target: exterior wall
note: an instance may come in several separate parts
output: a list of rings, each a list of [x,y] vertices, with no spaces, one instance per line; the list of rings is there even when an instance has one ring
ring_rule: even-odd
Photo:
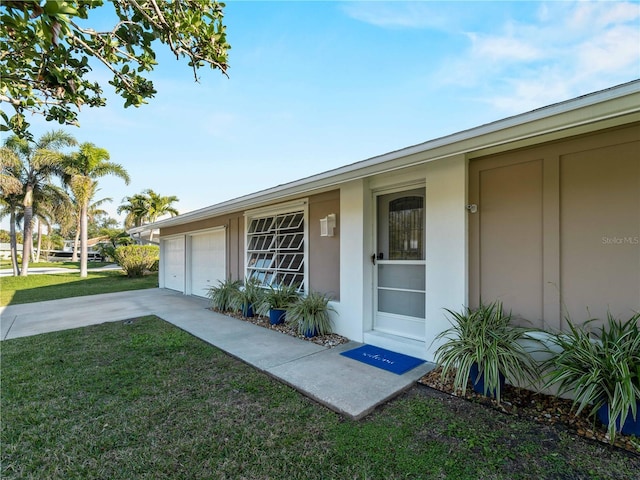
[[[432,341],[437,334],[451,327],[444,308],[459,311],[467,302],[467,214],[466,206],[467,162],[464,155],[459,155],[426,164],[426,214],[427,244],[426,283],[427,288],[426,309],[426,349],[424,358],[430,361],[434,361],[434,353],[438,345]]]
[[[640,167],[640,127],[635,125],[479,159],[470,162],[470,202],[478,203],[478,213],[470,217],[470,304],[475,307],[481,298],[485,301],[502,300],[506,308],[527,321],[525,325],[554,330],[566,328],[564,319],[567,314],[577,323],[592,318],[606,319],[607,311],[625,319],[640,308]]]
[[[363,338],[363,319],[370,318],[371,308],[366,299],[370,298],[370,282],[365,275],[365,266],[368,261],[368,251],[365,246],[365,224],[363,214],[365,202],[364,180],[356,180],[341,186],[340,195],[340,216],[338,220],[340,231],[339,241],[340,245],[339,271],[340,301],[331,303],[338,313],[332,316],[336,333],[361,342]]]
[[[308,288],[334,295],[334,331],[353,340],[375,344],[432,361],[437,346],[432,339],[451,325],[445,309],[458,311],[465,306],[477,306],[480,300],[503,300],[508,309],[541,327],[562,329],[563,304],[574,318],[584,319],[588,307],[591,315],[604,318],[609,308],[614,315],[625,316],[640,307],[640,123],[565,139],[566,132],[555,131],[549,136],[542,130],[546,143],[529,135],[524,139],[499,133],[481,140],[472,139],[429,151],[407,151],[406,155],[384,162],[384,169],[357,168],[358,177],[333,175],[329,182],[316,188],[334,189],[308,196],[303,190],[315,188],[306,183],[287,194],[261,202],[246,201],[252,209],[271,208],[288,201],[307,199],[307,252]],[[374,331],[374,269],[371,259],[375,243],[375,200],[377,193],[425,186],[426,257],[425,341],[396,339]],[[181,236],[215,227],[226,226],[226,273],[233,279],[245,278],[245,211],[238,212],[161,230],[161,237]],[[338,218],[334,237],[320,237],[320,219],[333,212]],[[469,204],[478,205],[478,213],[467,210]],[[530,133],[527,126],[517,126]]]
[[[309,225],[308,230],[308,254],[309,290],[330,294],[335,301],[340,301],[341,296],[340,287],[340,264],[341,214],[340,191],[334,190],[329,192],[309,197],[308,214]],[[337,214],[336,226],[333,237],[321,237],[320,232],[320,220],[330,214]]]
[[[340,190],[334,190],[327,192],[307,197],[309,210],[308,219],[308,257],[309,285],[311,289],[333,295],[337,302],[340,298],[340,224]],[[174,227],[162,228],[159,235],[164,238],[179,235],[188,235],[195,232],[225,226],[227,231],[226,246],[226,257],[227,275],[234,279],[244,279],[245,273],[245,223],[244,212],[239,212],[232,214],[215,217]],[[334,237],[320,237],[320,219],[331,213],[338,215],[337,226]],[[277,207],[277,203],[272,206]]]
[[[227,275],[234,279],[240,279],[244,278],[244,219],[241,212],[230,215],[225,215],[183,225],[160,229],[160,238],[183,234],[189,234],[198,231],[210,229],[218,227],[226,227],[227,236],[226,239],[226,261]]]
[[[640,129],[635,129],[635,142],[605,146],[591,150],[573,152],[560,156],[560,254],[560,287],[566,312],[577,320],[593,317],[604,320],[609,310],[616,317],[628,319],[635,311],[640,311]]]

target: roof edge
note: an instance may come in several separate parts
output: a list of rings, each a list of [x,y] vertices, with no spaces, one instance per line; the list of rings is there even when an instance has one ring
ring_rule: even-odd
[[[276,201],[287,196],[331,186],[381,171],[358,175],[358,172],[396,160],[478,139],[475,146],[467,145],[466,151],[492,146],[489,142],[491,136],[499,132],[513,131],[513,135],[507,135],[500,143],[505,144],[524,139],[518,127],[566,115],[570,113],[634,95],[639,97],[635,103],[614,106],[613,110],[601,112],[589,119],[568,121],[562,119],[549,125],[540,125],[538,129],[533,128],[526,137],[533,137],[578,126],[587,123],[595,123],[611,118],[624,116],[640,111],[640,78],[629,82],[529,111],[441,137],[376,156],[330,170],[219,203],[146,225],[130,229],[128,233],[136,233],[153,228],[163,228],[191,223],[206,218],[252,207],[267,201]],[[435,160],[439,157],[424,159],[419,163]],[[407,164],[395,168],[402,168],[411,165]],[[452,151],[447,155],[454,155],[456,151]]]

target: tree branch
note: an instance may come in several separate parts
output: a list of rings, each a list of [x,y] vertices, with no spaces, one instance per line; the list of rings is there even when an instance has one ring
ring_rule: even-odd
[[[76,41],[84,48],[88,51],[102,63],[118,78],[130,89],[133,89],[133,85],[129,81],[127,77],[122,75],[119,71],[112,67],[110,63],[96,50],[94,49],[88,44],[82,38],[71,33],[69,37],[72,42]]]

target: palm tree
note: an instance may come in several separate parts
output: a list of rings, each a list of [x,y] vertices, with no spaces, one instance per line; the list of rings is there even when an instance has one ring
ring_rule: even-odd
[[[60,150],[65,147],[76,145],[76,141],[73,137],[61,130],[57,130],[44,134],[36,143],[14,135],[6,139],[4,146],[18,158],[20,164],[3,171],[3,175],[8,174],[18,180],[22,186],[21,193],[23,212],[23,248],[21,276],[27,276],[28,272],[29,259],[33,244],[33,215],[34,203],[38,202],[34,195],[34,190],[41,189],[44,185],[49,184],[52,176],[63,176],[63,170],[62,166],[65,156]]]
[[[38,243],[36,249],[32,249],[31,253],[33,262],[38,260],[40,256],[42,231],[42,224],[47,226],[50,231],[51,224],[62,222],[72,209],[72,203],[70,198],[66,192],[61,188],[55,185],[49,184],[43,184],[36,187],[33,192],[34,201],[32,213],[32,218],[38,222],[38,229],[37,233]],[[24,209],[19,209],[16,218],[17,223],[24,222]]]
[[[160,217],[168,214],[172,217],[177,215],[180,213],[171,205],[179,200],[177,196],[163,196],[158,194],[151,189],[148,189],[142,192],[148,196],[148,203],[147,218],[149,223],[153,223]],[[153,231],[151,229],[149,241],[153,241]]]
[[[150,189],[143,190],[143,192],[130,197],[126,197],[122,200],[127,202],[118,207],[118,213],[127,212],[125,219],[125,228],[137,227],[147,223],[153,223],[160,217],[168,214],[172,217],[180,213],[173,207],[173,203],[179,201],[178,197],[173,195],[169,196],[163,196]],[[149,241],[153,241],[153,231],[151,231]]]
[[[147,197],[142,194],[136,194],[132,196],[123,198],[123,202],[128,202],[122,204],[118,207],[117,212],[119,214],[126,212],[126,216],[124,222],[124,227],[127,229],[133,227],[139,227],[145,222],[147,214]]]
[[[111,197],[106,197],[96,201],[92,202],[91,201],[97,189],[97,182],[94,182],[92,187],[93,191],[89,192],[89,204],[87,208],[87,228],[96,217],[107,214],[107,212],[99,207],[104,203],[113,201]],[[77,261],[77,254],[80,240],[81,222],[81,214],[80,207],[78,204],[75,209],[76,229],[71,262]]]
[[[87,274],[87,263],[88,257],[87,234],[88,209],[90,200],[95,191],[96,179],[108,175],[114,175],[120,177],[129,185],[129,176],[123,166],[109,161],[110,157],[108,151],[89,143],[82,143],[79,150],[68,158],[65,167],[65,183],[69,186],[73,193],[79,208],[81,253],[80,258],[80,276],[84,278]]]
[[[17,245],[16,224],[17,226],[16,213],[21,200],[19,194],[5,194],[3,190],[3,196],[0,205],[0,219],[8,215],[9,215],[10,254],[12,263],[13,276],[17,276],[20,274],[20,270],[17,257]]]
[[[16,153],[5,147],[0,148],[0,184],[2,191],[2,200],[0,212],[0,219],[9,214],[10,218],[10,248],[13,272],[14,277],[19,275],[20,271],[17,260],[16,221],[16,212],[20,199],[20,195],[22,191],[22,184],[18,177],[21,162]]]

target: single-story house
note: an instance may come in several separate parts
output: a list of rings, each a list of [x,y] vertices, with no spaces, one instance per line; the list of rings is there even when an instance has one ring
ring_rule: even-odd
[[[254,277],[265,283],[301,284],[304,289],[333,294],[335,332],[353,339],[433,361],[435,336],[450,326],[446,309],[457,310],[496,299],[531,326],[554,330],[566,327],[566,315],[579,322],[594,317],[605,319],[608,312],[625,319],[640,309],[640,84],[638,80],[385,154],[316,175],[153,223],[160,232],[161,253],[159,287],[201,296],[220,280]]]

